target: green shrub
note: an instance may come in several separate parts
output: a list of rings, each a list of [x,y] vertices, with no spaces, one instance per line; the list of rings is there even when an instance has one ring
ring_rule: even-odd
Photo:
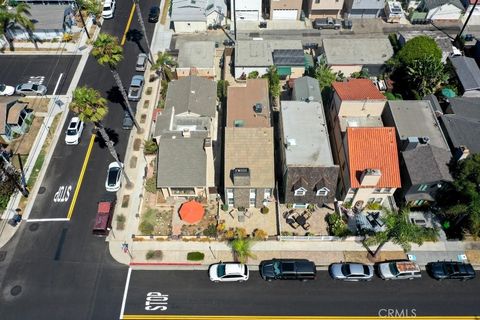
[[[157,190],[156,185],[156,178],[154,175],[146,180],[145,186],[145,190],[150,193],[156,193]]]
[[[226,212],[226,210],[227,212],[229,207],[228,204],[222,204],[221,209]]]
[[[249,79],[257,79],[259,75],[258,71],[253,71],[249,73],[247,77]]]
[[[187,255],[187,260],[190,261],[200,261],[204,259],[204,253],[198,252],[189,252]]]
[[[142,221],[139,226],[139,229],[143,236],[144,235],[149,235],[153,234],[154,228],[154,227],[150,222],[146,221]]]
[[[261,211],[262,214],[266,214],[269,213],[269,208],[267,207],[262,207],[260,211]]]
[[[203,231],[203,235],[209,237],[216,237],[217,235],[217,228],[215,224],[209,224],[207,228]]]
[[[149,250],[146,254],[146,259],[149,260],[153,259],[160,260],[163,258],[163,252],[160,250]]]
[[[2,195],[0,195],[0,209],[6,209],[7,206],[10,199],[10,196]]]
[[[121,214],[120,214],[116,216],[116,221],[119,223],[125,223],[126,219],[125,215]]]
[[[349,230],[347,225],[343,219],[339,214],[335,213],[327,216],[327,222],[329,225],[329,229],[331,234],[338,237],[345,237],[351,234],[350,230]]]
[[[366,207],[367,209],[372,210],[378,210],[382,209],[382,207],[380,203],[372,202],[373,203],[368,203]]]
[[[154,255],[154,250],[149,250],[146,254],[146,260],[150,260],[153,259]]]
[[[151,140],[146,140],[144,143],[144,154],[147,155],[152,155],[157,153],[158,147],[155,141]]]

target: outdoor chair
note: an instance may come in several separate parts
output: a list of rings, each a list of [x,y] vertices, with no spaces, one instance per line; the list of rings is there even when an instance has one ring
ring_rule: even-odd
[[[306,218],[304,219],[309,219],[312,215],[313,214],[309,211],[304,211],[306,212],[302,215]]]
[[[299,224],[293,220],[290,224],[290,225],[293,229],[297,229],[299,226]]]
[[[302,226],[303,229],[305,230],[309,230],[310,226],[310,225],[308,222],[303,225]]]

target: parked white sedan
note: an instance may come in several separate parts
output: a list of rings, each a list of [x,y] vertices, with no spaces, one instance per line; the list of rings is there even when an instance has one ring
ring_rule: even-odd
[[[0,96],[10,96],[14,94],[15,92],[15,88],[13,86],[9,86],[4,84],[0,84]]]
[[[117,162],[113,162],[109,164],[108,169],[106,181],[105,183],[106,191],[111,192],[115,192],[119,190],[121,186],[121,179],[123,167],[123,164],[121,164],[121,167]]]
[[[242,282],[248,280],[249,276],[249,270],[247,265],[238,263],[231,262],[227,263],[219,262],[221,263],[214,264],[210,266],[209,271],[210,280],[214,282]]]

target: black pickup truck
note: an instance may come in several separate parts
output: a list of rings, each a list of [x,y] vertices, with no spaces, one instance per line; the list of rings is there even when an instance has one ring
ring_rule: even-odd
[[[316,275],[316,269],[315,264],[311,261],[304,259],[274,259],[260,262],[260,274],[263,279],[268,281],[277,280],[300,280],[304,281],[311,280],[315,279]]]

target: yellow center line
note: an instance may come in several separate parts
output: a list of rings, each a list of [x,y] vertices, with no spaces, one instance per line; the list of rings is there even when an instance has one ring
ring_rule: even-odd
[[[82,183],[85,172],[87,167],[91,152],[95,139],[96,135],[92,134],[87,151],[85,157],[77,184],[75,190],[71,204],[68,212],[67,219],[71,219],[80,188]]]
[[[125,44],[127,32],[128,32],[131,24],[135,8],[135,6],[133,3],[130,14],[125,30],[121,41],[121,45],[123,46]]]

